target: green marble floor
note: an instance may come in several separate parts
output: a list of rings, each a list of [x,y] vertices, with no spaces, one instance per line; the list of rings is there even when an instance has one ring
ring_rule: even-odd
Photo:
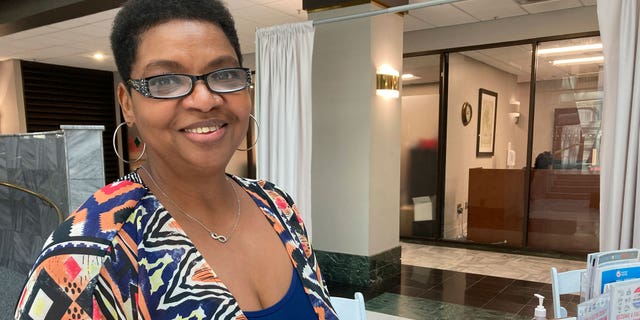
[[[547,297],[544,302],[548,315],[552,315],[551,285],[547,283],[482,275],[455,271],[402,265],[400,278],[390,281],[384,285],[373,288],[356,288],[347,285],[329,284],[329,290],[333,296],[352,297],[355,291],[364,293],[366,310],[374,314],[367,315],[369,320],[405,319],[424,320],[510,319],[519,320],[532,319],[538,300],[533,294],[540,294]],[[574,316],[579,297],[571,295],[561,296],[561,304],[569,309],[569,316]]]
[[[465,319],[475,319],[479,320],[490,319],[502,319],[527,320],[531,318],[514,314],[445,302],[426,299],[422,298],[407,296],[391,293],[384,293],[366,302],[366,309],[370,311],[412,319],[456,320]]]

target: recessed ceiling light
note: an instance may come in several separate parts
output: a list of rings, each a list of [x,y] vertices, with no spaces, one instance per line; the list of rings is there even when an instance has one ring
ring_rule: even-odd
[[[98,52],[94,54],[93,53],[93,58],[96,60],[102,60],[104,59],[104,55],[102,53]]]
[[[561,65],[576,64],[595,63],[599,63],[603,61],[605,57],[601,56],[592,56],[594,57],[589,57],[570,59],[564,59],[551,61],[553,65]]]
[[[573,52],[580,51],[588,51],[599,50],[603,48],[602,43],[597,43],[593,44],[580,45],[563,47],[550,48],[540,49],[536,52],[540,55],[548,54],[563,53]]]

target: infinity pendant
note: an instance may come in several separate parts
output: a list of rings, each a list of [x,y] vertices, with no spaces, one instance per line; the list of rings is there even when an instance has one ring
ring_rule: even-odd
[[[218,241],[222,243],[226,243],[228,240],[228,238],[226,236],[222,235],[218,235],[217,233],[213,232],[211,232],[210,235],[213,239]]]

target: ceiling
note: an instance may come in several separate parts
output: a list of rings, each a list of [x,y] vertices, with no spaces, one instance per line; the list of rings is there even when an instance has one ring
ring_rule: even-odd
[[[586,49],[575,51],[552,53],[540,53],[544,50],[555,48],[562,48],[600,44],[602,39],[598,36],[542,42],[538,46],[537,64],[535,77],[537,81],[546,80],[560,80],[570,78],[597,78],[602,71],[602,61],[583,63],[553,64],[559,60],[587,58],[603,55],[602,48]],[[517,82],[531,82],[531,72],[533,44],[522,44],[484,49],[457,52],[457,53],[492,66],[515,76]],[[403,73],[410,73],[417,78],[403,80],[403,86],[412,85],[438,83],[440,72],[440,55],[434,54],[405,58],[403,62]],[[449,70],[465,65],[457,64],[450,62]]]
[[[110,32],[112,21],[118,10],[113,9],[107,11],[19,32],[0,37],[0,60],[12,58],[79,67],[112,71],[116,70],[111,54],[108,37]],[[404,17],[404,32],[505,18],[580,7],[596,5],[596,0],[463,0],[452,3],[434,6],[410,11]],[[307,20],[307,14],[302,8],[302,0],[225,0],[235,20],[243,54],[255,52],[254,39],[255,29],[264,27]],[[101,60],[94,59],[93,55],[99,52],[105,57]],[[410,0],[409,3],[427,2],[427,0]],[[495,52],[495,54],[507,54],[507,52]],[[492,55],[490,51],[481,54]]]

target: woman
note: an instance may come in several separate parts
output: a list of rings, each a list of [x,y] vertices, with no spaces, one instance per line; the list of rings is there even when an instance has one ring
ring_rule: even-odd
[[[145,144],[146,161],[139,169],[97,192],[68,218],[49,238],[34,266],[18,305],[15,318],[26,319],[275,319],[336,319],[327,291],[296,206],[288,195],[269,182],[249,180],[225,174],[225,168],[246,134],[250,119],[249,70],[241,68],[242,58],[232,16],[218,0],[132,0],[125,4],[115,19],[111,39],[116,65],[125,82],[118,85],[117,94],[127,126],[135,126]]]

